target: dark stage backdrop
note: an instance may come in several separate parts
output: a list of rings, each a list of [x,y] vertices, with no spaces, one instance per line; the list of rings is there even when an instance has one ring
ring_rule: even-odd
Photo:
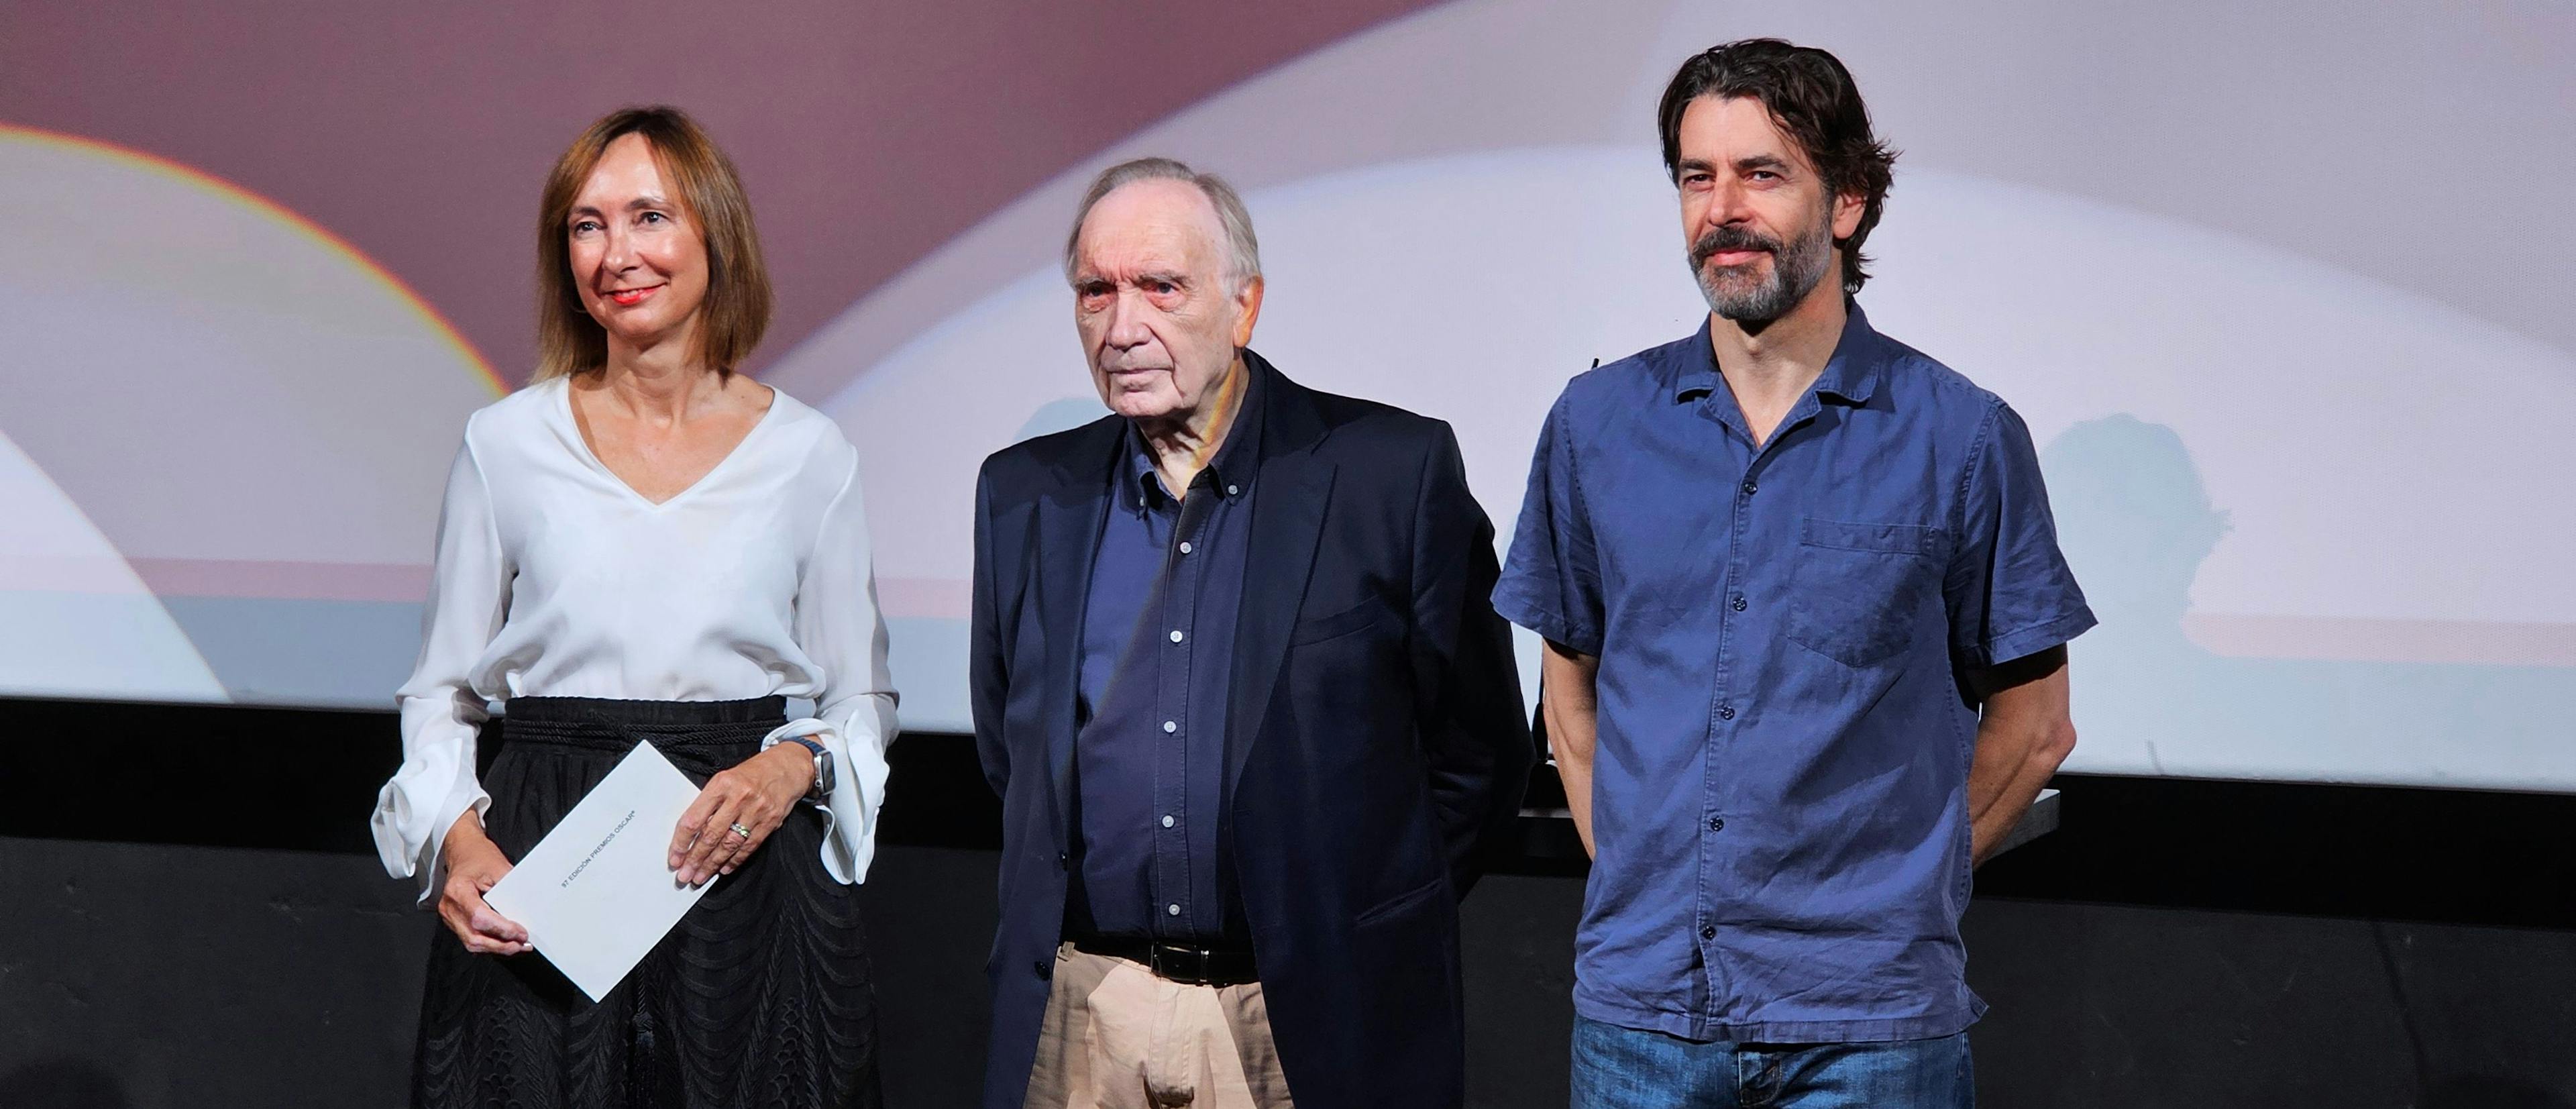
[[[2063,775],[2063,828],[1985,867],[1966,923],[1972,984],[1994,1007],[1975,1030],[1981,1102],[1990,1109],[2571,1109],[2576,1101],[2576,873],[2576,798],[2528,795]],[[379,714],[0,701],[0,1105],[12,1109],[389,1108],[403,1104],[430,918],[372,860],[363,820],[373,785],[399,761],[392,717]],[[971,1104],[985,1022],[983,966],[994,920],[995,805],[972,766],[971,745],[942,738],[898,743],[880,857],[864,891],[885,1030],[887,1090],[896,1109]],[[1532,820],[1464,907],[1472,1104],[1499,1109],[1564,1106],[1571,944],[1582,884],[1563,821]]]

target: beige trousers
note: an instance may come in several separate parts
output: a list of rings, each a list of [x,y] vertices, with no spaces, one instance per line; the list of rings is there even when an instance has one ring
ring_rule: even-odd
[[[1175,983],[1156,977],[1141,963],[1082,952],[1065,943],[1057,952],[1050,995],[1025,1105],[1029,1109],[1291,1109],[1292,1105],[1270,1031],[1260,984],[1219,987]]]

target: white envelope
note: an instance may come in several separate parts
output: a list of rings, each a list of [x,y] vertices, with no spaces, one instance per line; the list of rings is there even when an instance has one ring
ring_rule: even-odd
[[[714,883],[693,888],[681,884],[666,864],[672,832],[700,790],[649,743],[638,743],[484,898],[497,912],[527,928],[531,944],[595,1002],[613,989]]]

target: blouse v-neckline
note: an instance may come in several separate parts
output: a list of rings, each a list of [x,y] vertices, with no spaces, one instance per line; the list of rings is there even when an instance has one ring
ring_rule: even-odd
[[[685,487],[660,501],[651,500],[604,462],[590,441],[571,399],[571,380],[567,377],[557,379],[561,384],[558,400],[559,415],[565,420],[582,459],[626,495],[650,510],[664,509],[703,488],[735,462],[772,421],[788,398],[773,386],[771,400],[750,429],[712,466]]]

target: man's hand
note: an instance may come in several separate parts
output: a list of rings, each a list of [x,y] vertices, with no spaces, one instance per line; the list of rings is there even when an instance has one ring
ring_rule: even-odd
[[[484,832],[478,814],[469,807],[450,828],[442,848],[445,876],[437,906],[438,915],[471,953],[513,955],[532,950],[525,928],[499,915],[482,896],[514,867],[512,863]]]
[[[677,824],[667,863],[682,882],[697,886],[720,874],[730,874],[768,838],[812,787],[816,772],[810,751],[800,743],[782,743],[712,777]],[[735,825],[747,828],[750,835],[736,834]]]

